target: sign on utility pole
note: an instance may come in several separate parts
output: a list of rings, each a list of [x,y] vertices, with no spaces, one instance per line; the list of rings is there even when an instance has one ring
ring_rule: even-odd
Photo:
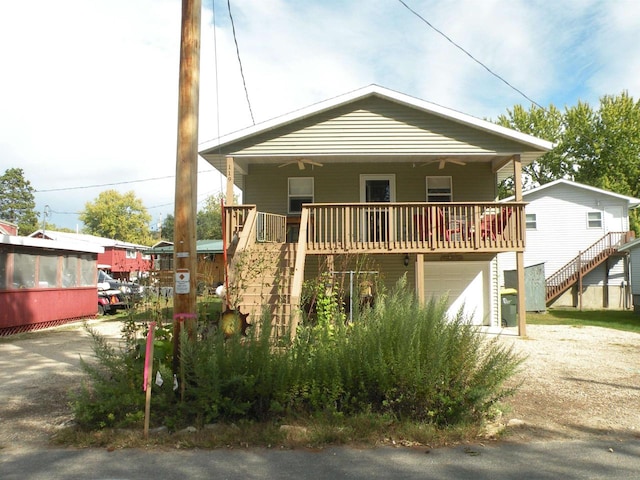
[[[174,374],[177,370],[179,358],[179,341],[180,333],[183,323],[189,333],[193,332],[196,315],[196,276],[197,262],[196,237],[197,175],[198,147],[198,122],[200,51],[201,0],[182,0],[182,11],[178,111],[177,155],[176,166],[174,246],[174,346],[174,357],[173,362]]]

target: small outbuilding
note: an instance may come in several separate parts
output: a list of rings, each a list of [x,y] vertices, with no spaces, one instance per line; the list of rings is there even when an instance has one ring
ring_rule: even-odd
[[[5,235],[0,235],[0,335],[5,335],[62,324],[74,320],[95,316],[97,312],[97,255],[104,252],[103,247],[83,242],[58,241],[36,238]]]

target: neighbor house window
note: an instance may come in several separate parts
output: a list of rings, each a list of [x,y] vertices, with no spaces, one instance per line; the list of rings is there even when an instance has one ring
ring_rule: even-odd
[[[137,255],[137,253],[135,249],[127,249],[126,252],[126,258],[129,259],[136,259]]]
[[[430,176],[426,178],[426,196],[427,202],[452,202],[452,177],[448,176]]]
[[[588,212],[587,216],[588,228],[602,228],[602,212],[596,211],[594,212]]]
[[[531,213],[533,214],[527,214],[525,215],[526,229],[534,230],[537,229],[537,221],[536,214]]]
[[[288,213],[301,213],[303,204],[308,203],[313,203],[314,197],[314,181],[313,177],[294,177],[288,179]]]
[[[58,260],[58,256],[54,255],[42,255],[39,257],[38,270],[38,288],[53,288],[57,287]]]
[[[8,256],[6,252],[0,252],[0,290],[4,290],[7,289],[7,270]]]

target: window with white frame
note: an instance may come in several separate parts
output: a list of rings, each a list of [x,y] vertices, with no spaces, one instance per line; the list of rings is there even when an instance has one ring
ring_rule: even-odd
[[[448,176],[428,176],[426,179],[426,198],[427,202],[452,202],[452,177]]]
[[[537,229],[537,218],[535,213],[529,213],[531,214],[526,214],[525,217],[526,229],[533,230]]]
[[[126,252],[126,258],[129,259],[136,259],[137,257],[137,253],[135,249],[127,249]]]
[[[290,177],[288,180],[288,213],[292,214],[301,213],[303,204],[308,203],[313,203],[314,199],[314,181],[313,177]]]
[[[587,224],[588,228],[602,228],[602,212],[598,211],[587,212]]]

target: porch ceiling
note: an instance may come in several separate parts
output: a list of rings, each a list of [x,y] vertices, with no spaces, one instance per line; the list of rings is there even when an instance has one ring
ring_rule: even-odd
[[[478,163],[491,163],[493,170],[497,173],[499,181],[512,175],[513,171],[512,163],[513,153],[505,154],[454,154],[449,153],[437,155],[407,155],[401,156],[395,155],[391,156],[387,155],[307,155],[303,154],[295,155],[249,156],[233,156],[235,173],[235,185],[242,189],[244,185],[244,177],[248,172],[250,165],[272,165],[276,168],[286,163],[301,159],[307,159],[324,165],[335,164],[376,163],[406,163],[421,164],[451,159],[463,162],[467,164]],[[207,155],[207,161],[223,175],[226,175],[226,156],[220,155],[213,156]],[[530,155],[521,154],[522,165],[527,165],[534,161],[540,154]],[[311,165],[306,165],[306,170],[312,171]],[[288,168],[297,168],[294,164]]]

